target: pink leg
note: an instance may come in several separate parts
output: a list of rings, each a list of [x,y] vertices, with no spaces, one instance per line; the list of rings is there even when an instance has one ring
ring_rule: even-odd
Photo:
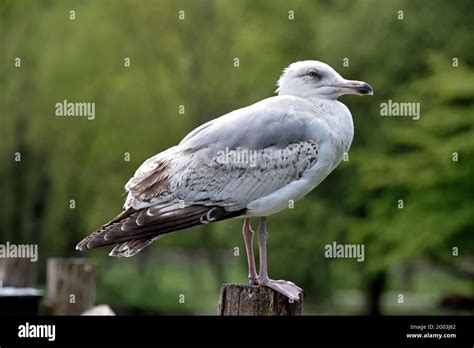
[[[253,237],[254,233],[251,227],[251,218],[245,218],[243,229],[243,234],[245,245],[247,257],[249,274],[248,273],[249,284],[254,285],[258,285],[255,261],[253,247]]]
[[[297,286],[292,282],[284,280],[273,280],[268,277],[267,261],[266,242],[268,233],[266,227],[266,217],[262,217],[259,224],[258,229],[259,253],[260,265],[260,269],[258,279],[258,284],[263,286],[267,286],[293,300],[299,301],[302,294],[303,290]]]

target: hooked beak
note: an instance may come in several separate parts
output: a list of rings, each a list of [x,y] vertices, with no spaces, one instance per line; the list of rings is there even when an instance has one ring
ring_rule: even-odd
[[[333,85],[338,91],[340,96],[341,95],[349,94],[362,95],[373,95],[373,90],[371,86],[365,82],[352,80],[344,80],[344,82]]]

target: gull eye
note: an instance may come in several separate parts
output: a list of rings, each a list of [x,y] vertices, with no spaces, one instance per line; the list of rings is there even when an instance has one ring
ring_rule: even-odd
[[[321,79],[321,74],[314,70],[312,70],[307,74],[312,78]]]

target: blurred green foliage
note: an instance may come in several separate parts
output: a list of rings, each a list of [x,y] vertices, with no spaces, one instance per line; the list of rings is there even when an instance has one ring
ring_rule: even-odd
[[[454,292],[472,295],[474,208],[474,96],[473,1],[349,1],[262,1],[239,0],[193,1],[60,1],[0,1],[0,86],[1,92],[0,155],[0,241],[39,243],[42,263],[49,256],[79,256],[74,247],[79,240],[119,212],[123,203],[122,186],[145,159],[171,146],[198,125],[230,111],[272,95],[281,70],[295,60],[316,59],[328,63],[347,78],[367,81],[374,87],[375,95],[369,98],[341,97],[353,114],[356,132],[349,162],[344,162],[313,192],[293,208],[270,218],[269,259],[270,276],[293,280],[306,290],[306,311],[312,313],[360,313],[375,278],[382,273],[387,276],[383,306],[385,313],[438,312],[437,304],[443,295]],[[222,282],[246,282],[246,266],[240,220],[231,220],[170,235],[132,259],[118,260],[108,258],[104,249],[80,255],[94,258],[99,270],[98,300],[123,308],[162,313],[215,313],[218,289]],[[334,242],[365,243],[366,261],[324,259],[324,245]],[[54,105],[63,101],[96,102],[96,119],[56,117]],[[388,100],[421,103],[421,118],[417,122],[408,117],[380,117],[380,105]],[[409,306],[420,298],[430,299],[428,305],[419,309]],[[407,305],[399,306],[394,292],[407,294]],[[430,262],[429,269],[415,267],[420,261]],[[414,267],[414,282],[403,276]],[[185,21],[178,20],[178,11],[185,10]],[[76,11],[76,20],[69,20],[69,10]],[[15,57],[21,57],[21,67],[14,67]],[[131,59],[131,67],[124,67],[124,57]],[[178,114],[179,105],[185,105],[185,115]],[[16,151],[21,153],[21,162],[14,161]],[[185,303],[178,302],[179,294],[185,294]],[[453,247],[459,248],[459,256],[453,257]],[[241,62],[237,69],[233,64],[236,56]],[[459,161],[452,161],[454,151],[459,154]],[[76,209],[70,209],[70,200],[75,199]],[[349,66],[343,66],[343,58],[349,58]],[[458,58],[459,66],[453,67],[453,58]],[[401,198],[405,209],[396,207]],[[294,20],[289,20],[289,11],[294,11]],[[130,162],[124,160],[125,153],[130,153]],[[467,263],[472,273],[463,271]]]

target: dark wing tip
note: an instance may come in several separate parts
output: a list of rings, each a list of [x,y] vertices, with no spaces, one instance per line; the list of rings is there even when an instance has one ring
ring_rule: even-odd
[[[164,234],[202,224],[205,224],[230,218],[239,216],[244,214],[245,209],[234,211],[227,211],[224,207],[198,205],[181,208],[177,203],[173,203],[141,210],[137,211],[122,213],[118,217],[91,234],[77,244],[76,250],[83,251],[107,245],[116,245],[109,256],[122,257],[129,257],[134,255],[148,245],[158,237]]]

